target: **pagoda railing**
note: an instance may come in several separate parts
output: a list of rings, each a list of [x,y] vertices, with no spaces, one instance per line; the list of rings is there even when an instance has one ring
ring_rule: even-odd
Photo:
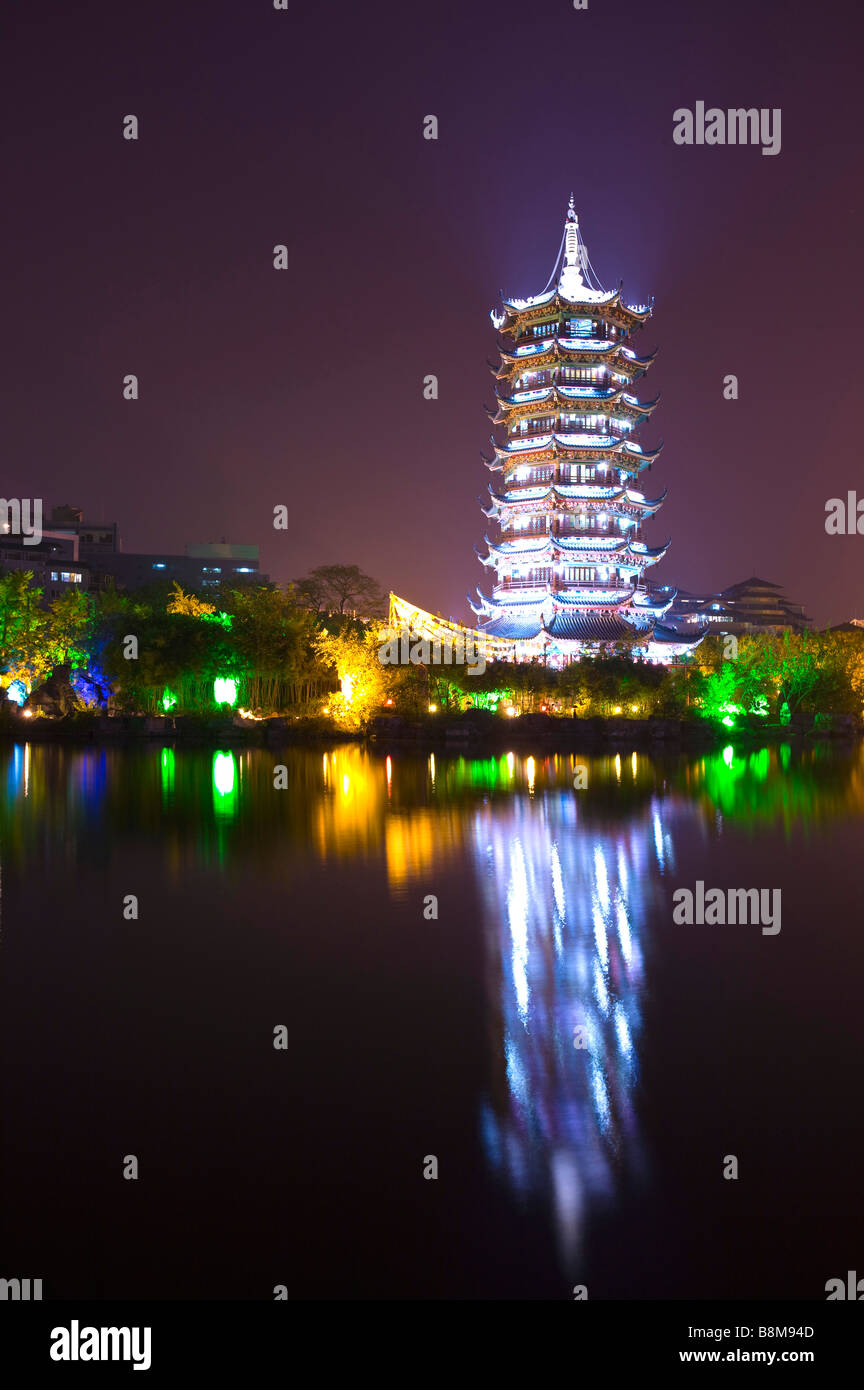
[[[588,589],[603,591],[617,592],[625,587],[621,582],[604,584],[595,580],[591,581],[575,581],[563,580],[539,581],[524,579],[512,579],[503,581],[495,585],[494,591],[497,595],[504,592],[533,589],[545,593],[548,588],[552,593]]]

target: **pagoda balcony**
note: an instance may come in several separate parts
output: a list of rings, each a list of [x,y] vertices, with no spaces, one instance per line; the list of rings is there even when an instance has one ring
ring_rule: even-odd
[[[539,526],[528,528],[520,528],[517,530],[502,530],[500,537],[501,542],[517,543],[528,538],[535,539],[539,537],[547,537],[556,533],[550,533],[545,527]]]
[[[544,594],[548,591],[553,593],[586,590],[607,590],[617,592],[623,587],[622,581],[602,581],[598,580],[582,581],[565,580],[558,575],[549,580],[509,579],[501,581],[494,586],[493,597],[510,591],[535,590]]]
[[[563,528],[555,527],[549,530],[540,527],[515,530],[501,530],[500,542],[516,544],[527,539],[548,538],[568,541],[577,540],[584,541],[589,549],[592,543],[597,543],[599,549],[626,539],[631,541],[642,539],[638,535],[632,534],[628,535],[627,531],[608,530],[604,531],[581,528]]]

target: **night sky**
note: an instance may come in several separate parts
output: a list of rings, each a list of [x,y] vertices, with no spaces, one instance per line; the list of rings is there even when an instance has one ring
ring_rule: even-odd
[[[488,316],[500,288],[520,297],[540,293],[551,271],[571,189],[594,267],[607,290],[622,280],[630,302],[655,297],[655,314],[634,346],[661,351],[638,394],[663,399],[640,440],[666,445],[646,484],[649,496],[669,487],[668,501],[646,535],[673,544],[652,577],[687,589],[718,589],[752,574],[783,584],[820,625],[864,614],[864,538],[825,535],[825,500],[864,486],[858,426],[862,238],[861,19],[858,4],[594,0],[581,12],[568,0],[299,4],[275,12],[270,1],[19,5],[6,9],[3,108],[5,326],[3,495],[82,504],[88,517],[118,519],[126,550],[181,550],[188,541],[259,542],[262,567],[283,582],[325,562],[355,563],[418,605],[466,619],[465,593],[487,579],[473,552],[488,524],[476,504],[491,478],[479,457],[488,444],[495,333]],[[709,106],[782,108],[782,153],[770,158],[757,147],[676,147],[672,111],[702,100]],[[140,401],[122,400],[125,374],[139,375]],[[272,508],[289,505],[289,531],[272,531]],[[123,116],[139,117],[139,141],[122,139]],[[288,245],[289,270],[272,269],[274,244]],[[425,374],[439,376],[440,400],[423,400]],[[723,400],[723,377],[738,375],[740,400]],[[424,115],[440,120],[438,142],[421,138]]]

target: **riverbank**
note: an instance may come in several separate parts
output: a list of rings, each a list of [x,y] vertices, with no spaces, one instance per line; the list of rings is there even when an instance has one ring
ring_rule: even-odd
[[[531,713],[509,718],[483,711],[432,715],[414,719],[397,716],[377,716],[363,732],[344,731],[327,718],[282,717],[254,720],[228,714],[169,716],[80,713],[61,718],[31,717],[10,710],[0,722],[0,739],[8,741],[47,741],[115,744],[161,742],[193,746],[276,746],[339,741],[368,742],[373,745],[461,750],[499,750],[531,744],[550,749],[568,750],[669,748],[708,749],[732,742],[757,745],[795,741],[856,740],[864,733],[863,722],[853,715],[795,716],[789,724],[777,725],[762,721],[743,722],[732,727],[702,719],[567,718]]]

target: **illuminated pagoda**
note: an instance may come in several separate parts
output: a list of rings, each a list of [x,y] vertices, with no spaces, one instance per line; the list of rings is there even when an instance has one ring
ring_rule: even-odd
[[[643,479],[661,450],[637,443],[638,428],[652,414],[658,400],[641,402],[632,392],[655,356],[638,356],[629,342],[651,315],[651,305],[627,305],[620,290],[603,291],[591,267],[571,196],[561,245],[547,289],[530,299],[502,298],[501,310],[490,315],[499,333],[500,365],[495,367],[497,406],[489,418],[507,434],[502,443],[492,436],[494,455],[483,460],[496,478],[489,486],[491,505],[482,509],[501,531],[480,561],[493,572],[490,598],[478,590],[479,604],[469,600],[481,632],[496,643],[513,642],[513,657],[544,656],[557,664],[614,642],[636,643],[650,660],[666,660],[694,649],[703,633],[679,632],[665,620],[677,590],[648,585],[645,573],[663,557],[670,542],[652,547],[643,538],[643,522],[657,513],[666,495],[646,496]]]

